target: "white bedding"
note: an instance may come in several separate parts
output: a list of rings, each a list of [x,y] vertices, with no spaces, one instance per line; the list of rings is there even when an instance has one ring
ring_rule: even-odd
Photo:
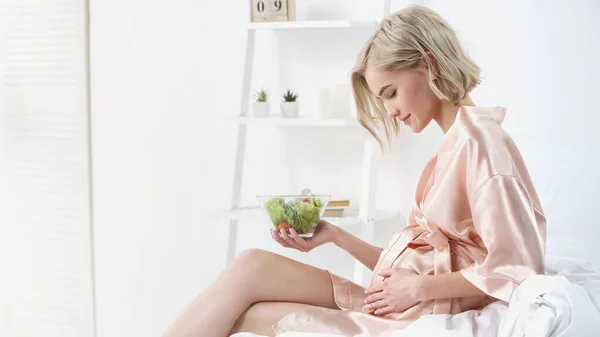
[[[394,332],[389,337],[420,337],[424,336],[463,337],[486,337],[490,336],[507,337],[515,336],[538,337],[600,336],[600,271],[588,263],[566,258],[548,257],[546,275],[540,275],[524,281],[515,291],[508,306],[498,302],[493,303],[480,311],[469,311],[456,315],[425,315],[405,329]],[[339,337],[339,335],[327,334],[288,333],[279,335],[283,337]],[[231,337],[263,337],[250,333],[239,333]],[[369,337],[365,335],[358,335],[354,337]]]

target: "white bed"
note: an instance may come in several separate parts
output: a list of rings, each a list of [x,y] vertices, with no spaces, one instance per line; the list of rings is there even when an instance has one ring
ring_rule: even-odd
[[[516,290],[508,306],[499,302],[492,303],[480,311],[468,311],[455,316],[445,315],[425,315],[404,330],[393,332],[389,337],[415,337],[430,336],[453,337],[485,337],[492,336],[507,337],[516,336],[539,337],[596,336],[600,335],[600,270],[588,262],[562,257],[548,257],[546,275],[541,275],[525,281]],[[296,333],[289,332],[279,335],[283,337],[339,337],[339,335]],[[251,333],[239,333],[231,337],[262,337]],[[354,337],[369,337],[365,335],[358,335]]]

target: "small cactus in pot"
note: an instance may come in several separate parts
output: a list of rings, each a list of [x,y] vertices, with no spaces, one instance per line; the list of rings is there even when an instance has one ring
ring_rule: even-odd
[[[253,112],[255,117],[268,117],[270,112],[268,100],[268,94],[266,90],[262,89],[255,92],[254,97],[255,101],[253,103]]]
[[[299,116],[299,105],[297,101],[298,95],[297,93],[290,90],[287,90],[282,94],[283,102],[280,103],[281,112],[283,117],[288,118],[295,118]]]

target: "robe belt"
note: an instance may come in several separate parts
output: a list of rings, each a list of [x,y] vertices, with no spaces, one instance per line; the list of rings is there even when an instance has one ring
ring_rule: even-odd
[[[420,210],[416,210],[414,216],[417,223],[425,230],[429,233],[423,240],[432,247],[434,251],[434,274],[436,275],[447,274],[452,272],[451,252],[448,237],[438,228],[428,223]],[[458,307],[458,302],[449,298],[447,299],[438,299],[434,300],[433,314],[446,314],[455,313],[460,310]],[[452,305],[454,301],[456,305]]]

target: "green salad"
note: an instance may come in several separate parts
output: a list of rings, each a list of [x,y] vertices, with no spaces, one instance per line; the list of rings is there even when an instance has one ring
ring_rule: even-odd
[[[278,197],[274,197],[267,201],[264,206],[274,227],[279,231],[283,229],[287,232],[291,227],[299,234],[304,234],[312,232],[319,219],[319,214],[323,203],[319,198],[313,197],[309,198],[307,197],[301,200],[290,200],[286,202],[284,198]]]

